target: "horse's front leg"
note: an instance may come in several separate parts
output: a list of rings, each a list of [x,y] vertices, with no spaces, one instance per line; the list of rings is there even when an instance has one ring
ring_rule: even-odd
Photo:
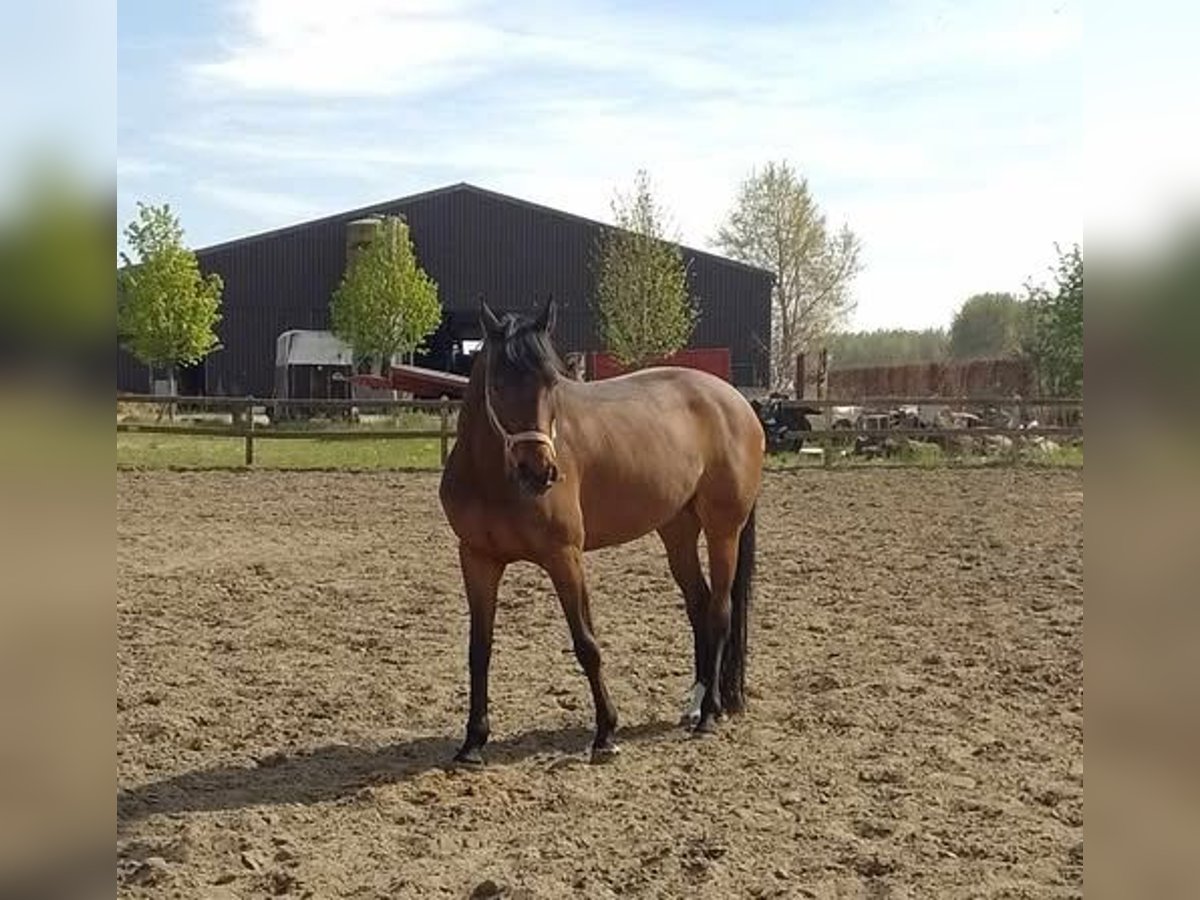
[[[486,744],[489,734],[488,703],[488,679],[498,587],[505,566],[490,557],[460,543],[460,564],[464,580],[470,615],[469,667],[470,671],[470,707],[465,740],[455,757],[456,761],[469,765],[482,765],[481,748]]]
[[[588,597],[584,574],[582,549],[569,546],[553,557],[545,567],[555,586],[572,636],[575,654],[590,683],[596,716],[596,731],[592,747],[592,761],[598,762],[607,760],[619,752],[613,738],[617,725],[617,714],[603,680],[601,654],[593,633]]]

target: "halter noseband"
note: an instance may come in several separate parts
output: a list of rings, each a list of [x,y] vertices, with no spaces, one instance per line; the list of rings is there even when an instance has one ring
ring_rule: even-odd
[[[492,404],[490,388],[490,360],[485,365],[484,389],[485,407],[490,424],[504,442],[506,460],[511,460],[513,448],[519,443],[541,443],[548,447],[552,462],[557,460],[556,447],[554,441],[557,435],[556,422],[552,417],[549,435],[537,429],[513,433],[508,432],[500,421]]]

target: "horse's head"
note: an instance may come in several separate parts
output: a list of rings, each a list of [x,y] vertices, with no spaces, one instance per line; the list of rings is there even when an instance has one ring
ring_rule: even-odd
[[[561,478],[555,443],[556,427],[553,393],[566,371],[550,340],[557,308],[551,297],[539,316],[530,318],[511,313],[498,317],[481,299],[480,320],[485,337],[484,380],[483,387],[484,403],[490,425],[502,438],[507,472],[521,488],[535,494],[543,494]]]

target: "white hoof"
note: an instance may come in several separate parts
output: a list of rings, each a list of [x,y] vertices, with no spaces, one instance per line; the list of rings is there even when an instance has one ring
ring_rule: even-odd
[[[593,747],[591,751],[590,762],[594,765],[604,764],[612,761],[618,757],[620,753],[620,747],[614,743],[610,743],[609,745],[601,747]]]
[[[681,724],[693,727],[700,721],[702,704],[705,694],[705,688],[700,682],[696,682],[692,687],[690,696],[681,718]]]

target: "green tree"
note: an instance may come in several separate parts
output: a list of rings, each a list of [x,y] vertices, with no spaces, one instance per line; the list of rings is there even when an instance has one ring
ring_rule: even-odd
[[[1050,287],[1039,285],[1026,285],[1028,304],[1031,311],[1031,325],[1025,347],[1037,366],[1043,389],[1053,395],[1083,395],[1083,268],[1081,248],[1077,244],[1065,252],[1058,250],[1059,259],[1054,269],[1054,285]]]
[[[950,353],[956,359],[1012,356],[1021,352],[1027,333],[1027,307],[1010,293],[981,293],[969,297],[955,314],[950,329]]]
[[[851,332],[841,332],[830,335],[827,344],[830,355],[830,365],[834,368],[914,363],[939,361],[945,359],[948,353],[948,336],[943,328],[921,330],[891,329]]]
[[[126,242],[133,255],[121,252],[123,266],[118,272],[119,305],[118,310],[118,330],[129,350],[143,363],[168,370],[174,392],[175,366],[196,363],[219,346],[215,328],[221,317],[219,313],[223,283],[218,274],[202,275],[195,254],[183,245],[183,228],[169,205],[155,206],[139,202],[137,217],[124,230]]]
[[[595,302],[601,340],[608,351],[623,366],[636,368],[685,348],[697,321],[697,311],[688,293],[687,274],[678,242],[666,238],[666,215],[653,197],[646,171],[638,171],[632,195],[617,195],[612,204],[616,228],[602,229],[596,248],[597,284]]]
[[[791,382],[796,354],[802,351],[816,351],[833,330],[845,322],[855,305],[850,289],[854,277],[861,271],[861,242],[847,226],[833,232],[811,194],[806,180],[798,176],[786,161],[781,163],[769,162],[761,171],[755,170],[742,183],[733,209],[719,231],[715,242],[728,256],[771,271],[775,276],[772,306],[771,365],[773,386],[784,389]]]
[[[437,285],[420,267],[412,244],[408,226],[400,216],[381,216],[370,241],[351,254],[344,276],[333,294],[331,305],[332,331],[352,347],[359,358],[370,360],[372,371],[380,374],[397,354],[413,354],[440,322],[441,312]]]

